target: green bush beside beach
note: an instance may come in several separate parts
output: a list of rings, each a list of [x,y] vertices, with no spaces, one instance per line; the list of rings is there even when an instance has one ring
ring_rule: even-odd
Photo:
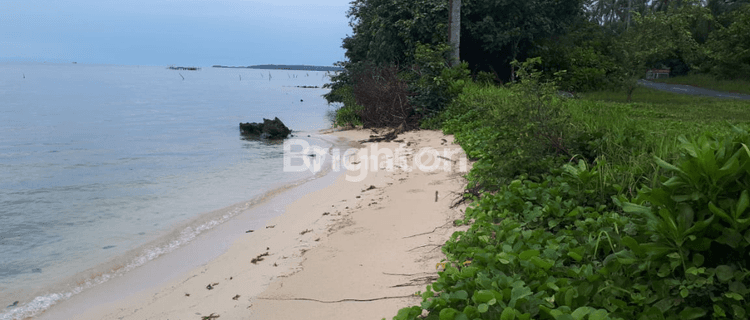
[[[423,298],[422,305],[401,309],[393,319],[418,319],[426,311],[426,319],[746,319],[750,314],[750,197],[750,132],[750,103],[731,100],[685,98],[644,89],[635,92],[632,104],[613,101],[624,95],[616,92],[599,92],[572,99],[559,96],[553,83],[541,83],[529,64],[521,66],[521,81],[510,86],[500,87],[471,83],[430,123],[453,135],[474,162],[465,196],[474,200],[457,224],[469,224],[469,230],[455,233],[442,249],[446,256],[438,280],[419,293]]]

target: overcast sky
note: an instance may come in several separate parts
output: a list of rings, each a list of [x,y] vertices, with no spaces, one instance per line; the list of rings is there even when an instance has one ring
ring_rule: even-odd
[[[286,0],[262,1],[226,0],[0,0],[0,60],[46,61],[132,65],[176,65],[187,66],[281,64],[330,65],[345,58],[340,41],[351,32],[346,15],[350,0]]]

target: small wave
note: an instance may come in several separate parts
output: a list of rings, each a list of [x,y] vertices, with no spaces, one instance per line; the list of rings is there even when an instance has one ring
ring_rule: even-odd
[[[87,289],[106,282],[115,277],[120,276],[144,264],[172,251],[193,240],[200,234],[221,224],[238,213],[243,209],[248,208],[251,202],[247,202],[243,208],[236,208],[230,212],[221,216],[219,219],[212,220],[194,227],[188,227],[182,230],[179,237],[163,245],[148,248],[140,254],[132,259],[124,266],[115,268],[111,271],[92,278],[86,281],[82,284],[64,292],[54,293],[35,297],[32,301],[19,306],[6,308],[5,313],[0,314],[0,319],[5,320],[9,320],[22,319],[35,316],[59,302],[67,299]]]
[[[332,170],[324,169],[316,174],[269,191],[255,199],[228,207],[232,209],[218,216],[214,216],[207,221],[203,222],[194,221],[186,227],[182,228],[177,237],[167,241],[163,239],[156,245],[149,245],[133,258],[127,259],[127,263],[106,269],[110,270],[104,273],[86,272],[90,274],[97,274],[97,276],[91,277],[84,281],[79,281],[75,287],[58,292],[37,296],[30,302],[7,307],[0,314],[0,320],[17,320],[37,316],[54,305],[68,299],[86,290],[120,276],[157,258],[173,251],[190,242],[201,234],[218,226],[254,205],[268,198],[295,187],[326,175]],[[220,212],[227,209],[223,209],[213,212]]]

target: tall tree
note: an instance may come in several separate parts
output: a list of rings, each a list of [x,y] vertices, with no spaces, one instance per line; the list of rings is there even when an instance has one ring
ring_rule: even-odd
[[[451,64],[453,66],[457,65],[460,61],[460,48],[461,16],[461,0],[449,0],[450,15],[449,28],[450,28],[449,35],[449,42],[452,47]]]
[[[534,46],[535,41],[563,33],[566,29],[582,11],[582,0],[464,0],[462,7],[462,27],[461,44],[462,60],[469,62],[472,69],[478,70],[495,71],[500,78],[509,79],[513,76],[510,61],[525,59],[527,51]]]

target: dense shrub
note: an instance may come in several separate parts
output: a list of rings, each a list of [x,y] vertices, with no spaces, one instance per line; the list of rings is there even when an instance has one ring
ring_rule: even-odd
[[[473,84],[466,89],[463,95],[458,97],[442,116],[448,118],[443,127],[446,133],[453,133],[472,159],[478,160],[471,175],[474,179],[471,187],[491,190],[517,175],[523,172],[535,179],[549,168],[559,165],[574,154],[569,148],[567,129],[568,115],[562,107],[562,98],[557,95],[557,88],[553,82],[540,82],[541,72],[531,71],[531,67],[539,62],[538,58],[519,66],[518,74],[520,81],[504,89]],[[466,126],[467,121],[475,125]]]
[[[748,226],[750,222],[748,206],[748,184],[750,180],[750,134],[738,129],[733,135],[716,138],[705,136],[692,142],[683,138],[683,156],[672,165],[657,158],[656,163],[667,171],[656,188],[643,188],[631,204],[622,194],[612,202],[601,202],[597,194],[605,167],[601,165],[589,166],[583,161],[553,170],[537,183],[520,177],[491,194],[486,194],[467,210],[465,219],[456,223],[472,223],[468,231],[455,233],[443,248],[447,258],[437,281],[420,293],[424,300],[420,306],[402,309],[394,319],[415,319],[426,309],[428,319],[691,319],[715,318],[744,319],[750,314],[750,306],[746,302],[750,297],[750,272],[747,267]],[[620,187],[609,184],[608,193],[614,195],[621,191]]]
[[[410,102],[422,119],[427,119],[436,115],[445,108],[447,104],[462,92],[464,84],[469,80],[469,73],[468,66],[465,62],[453,67],[448,66],[447,62],[449,58],[450,46],[445,45],[430,46],[419,44],[415,53],[415,65],[404,76],[410,80],[409,89],[411,93]]]
[[[439,265],[438,279],[421,292],[422,305],[401,309],[394,319],[703,319],[747,319],[750,314],[750,154],[750,135],[743,125],[730,132],[716,122],[744,107],[732,105],[731,111],[717,104],[710,117],[681,103],[650,106],[643,104],[621,104],[558,98],[551,83],[541,83],[522,71],[522,82],[505,88],[469,83],[451,105],[437,116],[446,133],[453,133],[470,158],[477,160],[468,176],[470,185],[492,186],[489,193],[472,191],[475,201],[455,224],[470,224],[468,230],[455,233],[443,247],[446,259]]]
[[[352,90],[356,103],[363,107],[357,112],[364,127],[396,127],[413,128],[418,127],[419,118],[415,113],[413,108],[409,102],[409,97],[412,95],[408,89],[408,83],[399,76],[400,70],[396,65],[384,66],[369,65],[354,75]]]
[[[335,110],[331,118],[334,127],[345,127],[362,125],[359,113],[362,109],[362,106],[358,105],[355,101],[351,85],[345,85],[347,86],[342,86],[332,91],[341,102],[339,108]]]
[[[721,78],[731,79],[736,78],[750,80],[750,3],[740,9],[730,13],[726,17],[730,24],[726,27],[722,27],[710,34],[709,41],[706,43],[709,50],[709,55],[712,59],[713,65],[711,72]]]

